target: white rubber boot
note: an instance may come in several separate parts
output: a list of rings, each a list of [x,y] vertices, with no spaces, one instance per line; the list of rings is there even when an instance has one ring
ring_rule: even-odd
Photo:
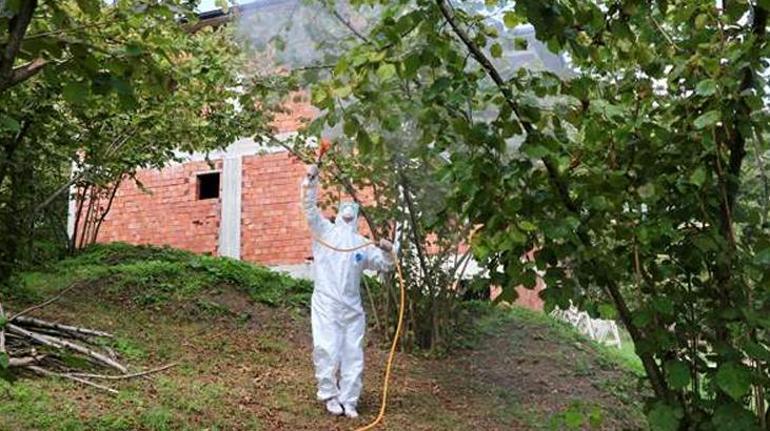
[[[333,398],[326,401],[326,408],[329,413],[336,416],[342,415],[344,411],[342,406],[336,398]]]
[[[344,407],[344,411],[345,415],[349,418],[358,418],[358,414],[354,405],[347,405],[345,406]]]

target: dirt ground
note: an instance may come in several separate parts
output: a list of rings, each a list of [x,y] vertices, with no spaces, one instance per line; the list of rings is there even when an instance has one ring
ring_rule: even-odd
[[[271,308],[251,302],[244,294],[224,291],[204,297],[194,310],[184,303],[139,309],[114,297],[94,302],[92,293],[84,291],[67,295],[59,303],[40,312],[38,316],[105,329],[117,335],[116,347],[134,368],[148,368],[174,362],[180,365],[161,374],[119,384],[120,395],[114,396],[61,381],[26,378],[0,388],[0,429],[7,430],[350,430],[370,422],[378,411],[386,350],[371,337],[366,348],[367,369],[359,420],[327,416],[315,397],[308,312]],[[636,378],[589,342],[531,312],[519,310],[487,323],[477,347],[438,360],[400,353],[394,367],[388,411],[382,430],[448,430],[607,429],[643,429],[643,424],[636,388]]]

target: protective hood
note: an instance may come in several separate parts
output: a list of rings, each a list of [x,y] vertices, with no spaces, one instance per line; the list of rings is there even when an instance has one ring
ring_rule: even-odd
[[[350,201],[343,201],[340,202],[335,221],[335,226],[338,228],[344,228],[352,232],[357,232],[358,222],[359,207],[357,203]],[[348,223],[343,218],[347,216],[352,217],[352,221]]]

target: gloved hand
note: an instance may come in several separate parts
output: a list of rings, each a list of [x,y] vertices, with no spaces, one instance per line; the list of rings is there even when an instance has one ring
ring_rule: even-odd
[[[384,239],[380,239],[378,246],[378,247],[387,252],[391,252],[393,249],[393,244],[389,241],[388,240],[383,238]]]

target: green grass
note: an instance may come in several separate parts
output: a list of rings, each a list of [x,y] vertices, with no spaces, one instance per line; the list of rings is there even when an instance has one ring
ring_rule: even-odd
[[[530,367],[535,373],[531,378],[538,379],[556,369],[568,382],[587,381],[600,393],[609,394],[617,403],[604,401],[600,403],[576,394],[563,399],[567,404],[554,410],[555,398],[550,398],[551,409],[545,409],[529,402],[530,396],[524,390],[520,393],[512,392],[508,386],[498,387],[493,379],[474,389],[485,394],[500,416],[519,424],[525,429],[557,430],[606,428],[608,418],[617,424],[618,418],[630,418],[631,423],[643,422],[641,398],[639,394],[639,382],[643,375],[643,369],[627,334],[622,341],[623,348],[611,347],[594,341],[576,331],[573,327],[546,314],[516,306],[508,308],[497,308],[485,303],[472,303],[467,306],[467,312],[477,317],[473,325],[464,330],[462,345],[473,350],[482,346],[491,338],[505,339],[505,343],[496,349],[493,356],[483,356],[485,365],[495,366],[515,366],[504,362],[492,365],[487,360],[499,361],[501,357],[515,358],[528,364],[536,363]],[[561,391],[571,392],[570,382],[559,385],[557,376],[551,383]],[[510,328],[502,334],[500,328]],[[534,349],[536,342],[540,346]]]
[[[173,248],[150,246],[136,246],[122,243],[95,244],[75,256],[47,266],[38,271],[23,273],[10,293],[13,297],[31,302],[48,296],[78,282],[84,285],[99,284],[108,294],[130,293],[133,302],[141,306],[161,304],[171,300],[189,299],[205,290],[234,288],[247,294],[255,301],[269,305],[302,306],[307,305],[313,284],[303,280],[297,280],[262,267],[233,259],[198,255]],[[200,300],[197,304],[202,312],[221,314],[227,312],[215,304]]]
[[[600,353],[595,356],[599,361],[619,365],[639,376],[644,376],[644,371],[640,358],[636,355],[634,345],[627,333],[621,330],[621,348],[609,346],[596,342],[576,331],[573,327],[566,323],[555,319],[544,313],[535,312],[521,307],[512,307],[508,313],[508,318],[522,322],[529,322],[547,327],[551,329],[566,342],[574,342],[587,344]],[[506,318],[504,313],[502,318]]]

